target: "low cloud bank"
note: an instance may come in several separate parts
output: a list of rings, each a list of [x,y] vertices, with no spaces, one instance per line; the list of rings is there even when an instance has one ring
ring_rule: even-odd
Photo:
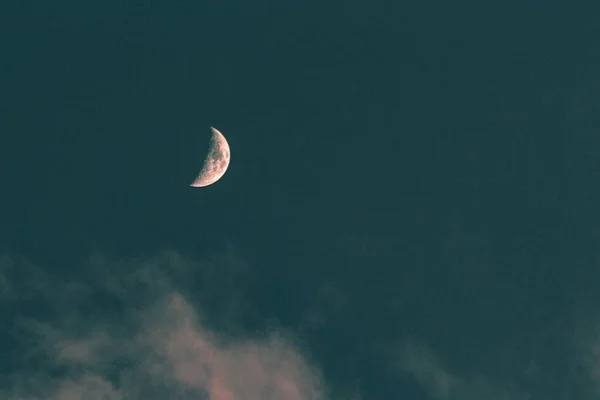
[[[208,265],[200,265],[173,254],[158,259],[110,262],[95,258],[76,274],[52,274],[49,270],[5,257],[0,260],[0,303],[2,334],[5,338],[0,344],[8,362],[0,390],[0,398],[10,400],[127,400],[131,399],[290,400],[319,400],[327,398],[319,370],[311,364],[289,337],[274,328],[270,334],[239,337],[212,329],[205,323],[192,285],[183,285],[199,273],[205,280],[204,288],[213,286],[225,291],[233,289],[225,277],[230,271],[215,274],[215,268],[223,259],[212,260]],[[223,302],[235,302],[236,292],[225,292],[213,297]]]

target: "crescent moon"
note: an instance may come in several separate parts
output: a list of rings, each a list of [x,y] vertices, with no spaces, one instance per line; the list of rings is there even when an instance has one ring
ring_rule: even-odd
[[[218,130],[211,126],[212,133],[212,137],[210,142],[208,154],[205,159],[202,168],[197,177],[190,185],[193,187],[202,187],[210,185],[219,180],[225,173],[229,165],[230,159],[230,149],[228,143],[223,135]]]

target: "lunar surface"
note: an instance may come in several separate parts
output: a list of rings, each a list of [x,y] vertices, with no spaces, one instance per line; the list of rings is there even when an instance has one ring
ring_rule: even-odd
[[[202,187],[210,185],[214,183],[224,175],[228,167],[230,160],[230,151],[229,146],[224,136],[215,128],[211,127],[212,133],[208,154],[205,159],[202,168],[197,177],[190,185],[194,187]]]

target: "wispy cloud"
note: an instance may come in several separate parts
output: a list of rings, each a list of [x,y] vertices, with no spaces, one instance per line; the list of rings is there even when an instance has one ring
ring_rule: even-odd
[[[429,349],[423,346],[418,346],[413,343],[406,343],[401,349],[400,362],[401,369],[410,374],[418,383],[422,385],[437,399],[449,399],[450,394],[459,382],[439,364],[439,362]]]
[[[411,376],[433,399],[440,400],[527,400],[531,398],[528,394],[515,387],[509,382],[499,383],[479,373],[462,374],[450,371],[427,346],[407,340],[400,348],[399,363],[400,369]]]
[[[592,389],[589,391],[595,394],[595,398],[600,399],[600,324],[593,326],[588,326],[577,338],[578,357],[575,358],[574,364],[584,376],[581,379],[582,383],[591,383]]]
[[[16,339],[16,345],[3,351],[10,355],[12,374],[0,386],[9,388],[0,392],[0,398],[11,400],[126,400],[130,399],[291,400],[318,400],[326,398],[326,389],[319,371],[300,350],[289,336],[274,327],[271,333],[244,337],[209,327],[198,305],[198,294],[181,282],[192,279],[193,268],[208,268],[172,254],[166,257],[143,261],[111,262],[96,258],[85,267],[85,272],[68,277],[55,277],[46,270],[4,258],[0,280],[4,289],[2,301],[4,310],[12,309],[0,322],[9,328],[6,332]],[[217,279],[203,276],[207,288],[214,284],[222,290],[231,289],[231,284],[222,277]],[[236,293],[221,293],[223,301]],[[38,280],[28,281],[27,276],[37,276]]]

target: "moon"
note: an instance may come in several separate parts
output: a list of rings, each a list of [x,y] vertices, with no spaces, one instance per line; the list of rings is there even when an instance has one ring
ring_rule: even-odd
[[[209,150],[202,167],[197,177],[190,185],[193,187],[202,187],[210,185],[219,180],[225,173],[229,165],[230,159],[230,149],[228,143],[223,135],[215,128],[211,126],[212,136],[210,143]]]

